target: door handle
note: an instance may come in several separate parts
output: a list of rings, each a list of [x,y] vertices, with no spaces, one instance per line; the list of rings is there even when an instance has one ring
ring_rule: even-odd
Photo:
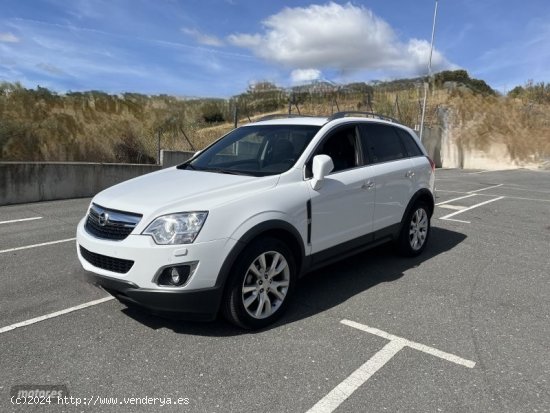
[[[369,181],[365,183],[361,186],[361,189],[368,190],[374,188],[375,184],[373,181]]]
[[[411,170],[409,170],[405,175],[405,177],[410,178],[414,177],[415,173]]]

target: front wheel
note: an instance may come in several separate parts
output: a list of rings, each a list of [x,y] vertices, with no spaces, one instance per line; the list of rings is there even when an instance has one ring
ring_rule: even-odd
[[[411,209],[403,223],[403,224],[398,242],[399,251],[404,255],[409,256],[418,256],[426,247],[431,228],[430,223],[429,209],[426,203],[422,202],[417,202]]]
[[[223,314],[230,322],[247,329],[256,329],[264,327],[272,323],[281,316],[287,305],[294,286],[296,275],[296,266],[294,257],[287,245],[278,239],[266,237],[256,240],[246,248],[234,266],[224,297],[222,307]]]

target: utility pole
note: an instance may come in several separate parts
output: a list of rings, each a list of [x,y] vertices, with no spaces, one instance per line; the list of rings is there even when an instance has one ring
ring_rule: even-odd
[[[431,78],[432,74],[432,59],[434,43],[435,32],[437,12],[438,6],[438,0],[435,0],[435,5],[433,21],[431,40],[431,44],[429,57],[428,68],[428,82],[424,82],[424,95],[423,100],[421,120],[420,129],[420,141],[422,142],[423,138],[423,134],[425,117],[427,98],[429,86],[429,82]]]

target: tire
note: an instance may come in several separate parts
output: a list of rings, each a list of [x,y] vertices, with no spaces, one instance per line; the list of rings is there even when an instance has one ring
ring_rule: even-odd
[[[426,247],[431,230],[430,217],[429,213],[430,209],[427,203],[420,201],[414,204],[407,215],[403,223],[397,245],[400,253],[406,256],[417,256],[423,252]]]
[[[296,277],[296,266],[295,259],[291,251],[285,243],[275,238],[267,237],[257,239],[247,246],[233,267],[222,301],[222,313],[227,320],[240,327],[247,329],[259,329],[271,324],[281,317],[288,305],[289,300],[293,291]]]

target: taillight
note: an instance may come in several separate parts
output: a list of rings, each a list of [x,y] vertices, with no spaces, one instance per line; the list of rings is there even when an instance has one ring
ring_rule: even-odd
[[[427,158],[429,161],[432,171],[433,172],[435,172],[435,163],[431,158],[427,156]]]

